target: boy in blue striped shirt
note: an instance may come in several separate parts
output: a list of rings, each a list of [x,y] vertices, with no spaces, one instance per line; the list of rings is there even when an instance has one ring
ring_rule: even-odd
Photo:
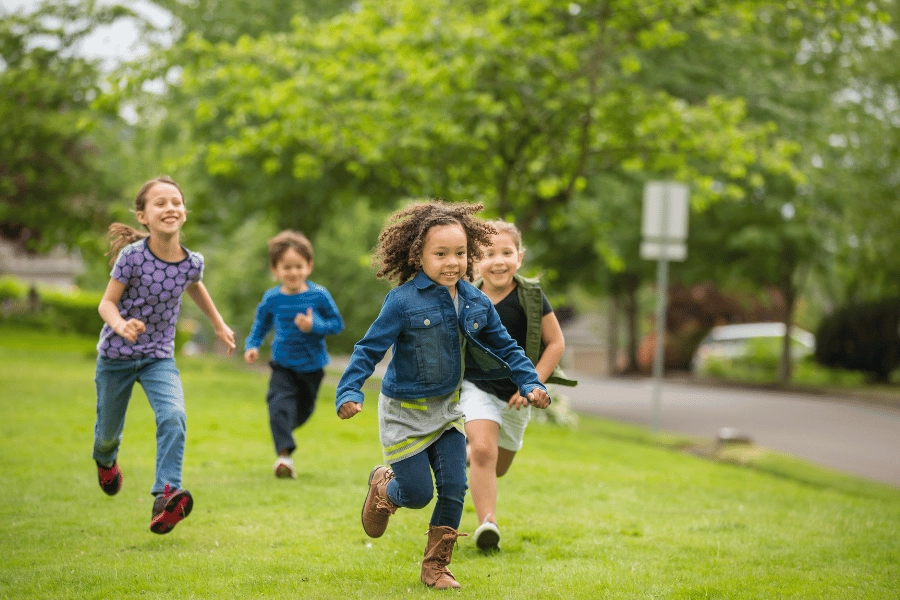
[[[267,397],[271,431],[278,456],[273,468],[277,478],[297,478],[291,454],[297,449],[292,432],[310,418],[315,408],[316,397],[329,359],[324,336],[338,334],[343,330],[344,324],[338,309],[326,288],[308,280],[314,265],[313,247],[306,237],[295,231],[283,231],[267,242],[271,270],[280,285],[266,291],[258,307],[251,331],[245,342],[244,361],[251,365],[258,359],[259,349],[269,332],[274,329],[271,366],[272,371]]]

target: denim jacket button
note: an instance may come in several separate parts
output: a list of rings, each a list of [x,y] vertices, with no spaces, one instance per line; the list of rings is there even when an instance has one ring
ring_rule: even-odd
[[[431,322],[430,321],[427,317],[424,321],[424,325],[427,326],[429,326]]]
[[[476,321],[473,325],[474,330],[475,329],[478,329],[479,325]]]

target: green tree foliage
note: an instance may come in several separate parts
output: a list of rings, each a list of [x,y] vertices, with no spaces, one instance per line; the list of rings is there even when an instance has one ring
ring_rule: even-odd
[[[186,161],[236,189],[259,190],[253,207],[239,191],[227,212],[240,214],[266,204],[282,215],[301,211],[326,219],[337,196],[364,194],[376,202],[392,202],[399,196],[437,196],[485,201],[495,212],[516,219],[526,230],[549,231],[590,174],[615,169],[666,173],[696,182],[698,199],[742,194],[730,180],[745,178],[748,163],[773,172],[791,172],[790,147],[774,137],[771,126],[748,121],[743,99],[711,94],[694,103],[640,83],[640,51],[684,43],[676,26],[702,18],[713,22],[724,14],[744,15],[758,3],[721,4],[711,10],[691,2],[643,4],[639,2],[577,4],[535,0],[499,3],[403,1],[366,5],[321,24],[298,18],[293,31],[220,45],[192,35],[177,50],[183,68],[177,86],[192,105],[191,118],[181,122]],[[717,186],[716,173],[730,185]]]
[[[99,62],[81,57],[77,51],[82,40],[97,27],[132,14],[121,6],[97,7],[93,1],[75,4],[45,2],[32,12],[21,12],[5,15],[0,22],[0,186],[0,229],[7,235],[27,243],[33,250],[60,244],[74,244],[86,230],[96,230],[105,219],[106,205],[116,186],[104,169],[104,148],[97,142],[107,136],[115,115],[96,111],[91,104],[102,91]]]
[[[634,308],[636,291],[653,269],[637,256],[640,191],[646,179],[664,177],[690,181],[695,210],[716,209],[693,220],[691,264],[675,274],[686,281],[714,278],[742,286],[778,285],[786,299],[788,323],[806,273],[825,266],[823,245],[846,250],[855,239],[840,192],[862,183],[862,177],[839,169],[817,172],[816,165],[854,165],[858,175],[865,173],[862,141],[852,152],[836,152],[834,130],[843,112],[868,111],[865,131],[876,133],[890,104],[893,64],[882,51],[883,65],[866,80],[863,74],[872,55],[891,47],[881,4],[839,0],[790,3],[756,0],[734,2],[621,0],[576,3],[550,0],[475,1],[397,0],[359,4],[326,20],[296,16],[291,24],[239,32],[197,21],[158,62],[121,80],[126,93],[154,74],[169,83],[166,94],[144,114],[161,117],[160,136],[178,150],[168,164],[194,181],[199,219],[208,229],[229,231],[260,212],[268,213],[280,227],[299,227],[311,235],[360,199],[374,206],[391,206],[403,197],[428,196],[484,201],[490,212],[515,220],[525,231],[532,258],[544,266],[547,280],[615,291]],[[848,72],[879,93],[855,104],[836,101],[848,91]],[[239,1],[195,4],[206,15],[210,6],[240,7]],[[885,228],[876,232],[883,250],[891,246]]]
[[[900,255],[897,251],[896,232],[900,226],[900,203],[896,192],[900,183],[900,16],[899,3],[885,1],[878,3],[890,19],[863,17],[870,34],[862,40],[864,44],[848,53],[844,40],[837,40],[827,48],[835,61],[841,61],[845,85],[835,96],[824,141],[812,156],[816,189],[828,203],[830,222],[823,249],[834,265],[826,284],[826,293],[837,305],[897,297],[900,293]]]
[[[256,37],[265,33],[275,33],[289,31],[294,15],[300,15],[314,21],[334,16],[347,8],[352,3],[347,0],[271,0],[264,2],[253,0],[155,0],[154,4],[168,11],[176,20],[179,37],[194,34],[212,43],[225,42],[234,43],[243,36]]]

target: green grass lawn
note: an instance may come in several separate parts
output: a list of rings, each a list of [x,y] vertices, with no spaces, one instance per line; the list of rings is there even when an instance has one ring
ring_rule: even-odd
[[[119,459],[125,482],[119,495],[109,498],[99,489],[91,456],[94,409],[92,340],[0,329],[0,460],[5,497],[0,506],[0,598],[415,598],[454,594],[426,589],[418,580],[430,510],[398,510],[382,539],[367,539],[358,520],[369,471],[380,459],[374,397],[359,417],[343,422],[334,415],[334,376],[324,384],[317,413],[297,434],[298,480],[276,480],[264,398],[268,375],[245,367],[239,358],[178,359],[187,397],[188,431],[184,480],[196,500],[192,515],[164,537],[148,532],[155,451],[153,415],[139,387],[132,400]],[[653,436],[639,429],[583,416],[575,430],[533,422],[516,463],[499,485],[503,552],[484,556],[468,538],[461,538],[450,566],[469,598],[873,598],[900,598],[900,490],[820,469],[783,456],[763,453],[744,466],[714,462],[677,450],[683,441]],[[472,532],[478,523],[468,497],[461,530]]]

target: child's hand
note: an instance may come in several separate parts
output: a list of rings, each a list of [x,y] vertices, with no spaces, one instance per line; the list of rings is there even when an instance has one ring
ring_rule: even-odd
[[[342,419],[347,419],[351,418],[357,414],[362,411],[362,405],[359,403],[350,401],[352,402],[347,402],[342,405],[341,406],[338,411],[338,416]]]
[[[550,397],[545,390],[537,388],[528,394],[529,399],[531,404],[537,408],[543,409],[550,405]]]
[[[253,364],[257,359],[259,355],[258,349],[252,348],[245,351],[244,355],[244,359],[246,364]]]
[[[137,319],[132,318],[124,321],[114,329],[115,333],[133,343],[137,341],[138,336],[146,331],[146,327],[144,323]]]
[[[228,326],[223,323],[219,328],[216,328],[215,333],[218,338],[226,344],[227,348],[227,354],[231,355],[236,346],[235,342],[234,333]]]
[[[527,398],[521,396],[517,390],[510,398],[508,402],[508,408],[511,409],[516,408],[514,409],[519,410],[522,408],[527,407],[529,403]]]
[[[295,317],[294,322],[299,329],[305,333],[309,333],[312,329],[313,325],[313,312],[312,308],[308,308],[306,313],[298,313]]]

